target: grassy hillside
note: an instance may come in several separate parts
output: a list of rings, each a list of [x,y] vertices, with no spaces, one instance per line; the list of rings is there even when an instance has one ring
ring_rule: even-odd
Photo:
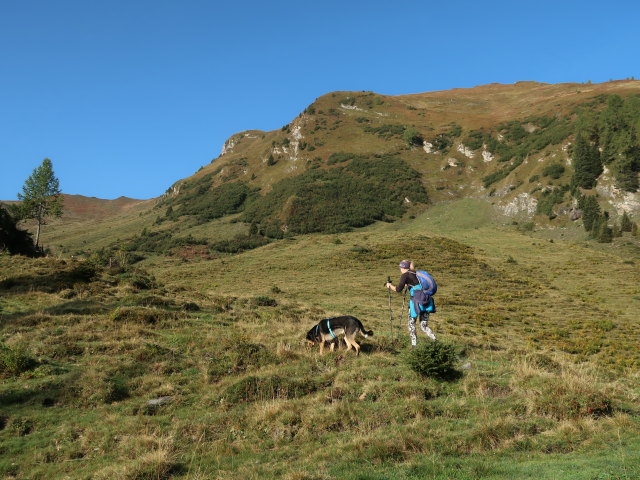
[[[1,258],[2,358],[2,416],[0,472],[7,478],[325,478],[453,478],[633,479],[640,475],[636,453],[640,443],[637,311],[640,298],[638,266],[617,253],[557,240],[553,244],[499,223],[482,204],[466,201],[395,224],[378,224],[362,231],[335,235],[310,235],[287,239],[239,254],[211,259],[154,256],[142,262],[144,268],[101,270],[71,260]],[[422,377],[407,365],[407,337],[404,325],[398,330],[402,296],[393,295],[393,329],[390,333],[385,276],[397,276],[397,260],[408,256],[431,271],[439,281],[438,311],[430,322],[440,340],[455,347],[459,377],[450,381]],[[356,314],[376,335],[364,341],[360,358],[342,350],[322,357],[304,347],[304,334],[317,320],[339,314]],[[457,226],[441,220],[445,212],[459,212]]]
[[[231,136],[218,159],[170,188],[164,197],[146,201],[69,198],[67,217],[46,226],[42,238],[53,254],[46,258],[0,257],[0,479],[207,479],[211,478],[360,479],[367,478],[625,480],[640,478],[639,352],[640,246],[637,233],[613,230],[623,209],[638,221],[633,179],[637,139],[633,134],[640,82],[626,81],[596,85],[520,83],[392,97],[366,92],[335,92],[319,98],[287,126],[272,132],[248,131]],[[408,257],[438,280],[437,311],[429,320],[439,343],[420,336],[420,349],[409,351],[401,295],[393,294],[391,319],[384,280],[398,277],[398,261]],[[305,346],[304,334],[321,319],[346,314],[360,318],[376,335],[362,340],[361,356],[342,350],[324,356]],[[607,157],[592,189],[575,182],[572,145],[579,130],[585,182],[593,181],[589,159]],[[447,378],[423,374],[431,348],[455,355]],[[568,215],[578,197],[600,229],[589,233]],[[610,243],[595,240],[611,228]]]

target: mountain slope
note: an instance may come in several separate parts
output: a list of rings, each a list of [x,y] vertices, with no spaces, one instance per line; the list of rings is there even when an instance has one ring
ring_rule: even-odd
[[[472,88],[396,96],[379,95],[372,92],[333,92],[318,98],[286,126],[270,132],[250,130],[233,135],[225,143],[220,156],[188,178],[177,181],[162,197],[138,206],[138,217],[126,214],[130,221],[97,222],[91,232],[50,230],[55,243],[73,248],[94,243],[96,230],[108,228],[110,236],[124,240],[146,229],[172,238],[189,235],[206,242],[226,241],[238,234],[276,237],[313,231],[342,231],[378,220],[392,221],[422,211],[430,204],[467,198],[482,199],[514,221],[528,221],[538,213],[538,222],[551,227],[564,228],[580,215],[575,214],[577,191],[589,196],[597,195],[601,208],[608,211],[613,221],[625,210],[635,219],[640,208],[640,199],[634,188],[640,168],[640,147],[636,135],[640,114],[640,81],[628,80],[594,84],[545,84],[525,81],[510,85],[491,84]],[[607,158],[595,189],[576,190],[574,186],[573,144],[577,130],[584,131]],[[616,125],[618,115],[628,120],[617,133],[607,126]],[[623,100],[615,109],[608,102],[612,95]],[[404,176],[417,179],[412,183],[400,179]],[[628,182],[621,188],[621,178]]]

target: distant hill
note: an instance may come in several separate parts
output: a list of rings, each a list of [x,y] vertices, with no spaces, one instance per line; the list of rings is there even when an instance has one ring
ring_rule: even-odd
[[[321,96],[288,124],[272,131],[249,130],[232,135],[224,144],[220,156],[191,176],[177,181],[160,198],[144,201],[123,198],[109,201],[67,195],[64,223],[128,217],[120,223],[109,220],[106,234],[122,240],[142,232],[162,234],[164,239],[190,235],[203,242],[229,237],[224,231],[245,232],[246,236],[275,238],[299,233],[348,231],[380,220],[391,222],[408,215],[414,215],[434,204],[455,200],[476,199],[487,201],[498,213],[519,221],[529,221],[536,217],[553,229],[579,218],[577,199],[580,195],[596,196],[601,208],[614,219],[626,212],[636,219],[640,208],[640,199],[637,192],[640,152],[637,130],[640,125],[640,81],[624,80],[599,84],[519,82],[511,85],[493,84],[469,88],[396,96],[382,95],[371,92],[334,92]],[[579,131],[585,140],[582,145],[597,156],[597,170],[574,163],[574,145]],[[227,217],[245,228],[206,227]],[[593,177],[593,188],[584,188],[576,179],[576,168],[584,169],[582,183]],[[76,243],[84,234],[76,228],[72,233]],[[56,243],[66,244],[63,234],[55,235]],[[252,238],[249,244],[260,245],[263,240]]]
[[[89,220],[100,220],[121,214],[138,205],[143,204],[147,200],[142,200],[134,199],[122,196],[116,199],[111,200],[101,199],[94,197],[88,197],[80,195],[74,195],[64,194],[64,212],[62,220],[68,222],[79,222]]]
[[[636,192],[640,158],[622,161],[629,148],[607,128],[605,116],[623,115],[628,123],[613,126],[633,137],[631,144],[638,146],[635,130],[640,117],[640,81],[627,80],[594,85],[573,83],[552,85],[534,82],[521,82],[511,85],[494,84],[465,89],[396,96],[387,96],[369,92],[334,92],[320,97],[287,125],[270,132],[251,130],[235,134],[226,141],[219,157],[191,177],[177,182],[164,194],[163,205],[171,207],[174,218],[184,215],[198,217],[202,221],[246,210],[244,221],[261,223],[266,231],[273,227],[303,233],[309,230],[296,217],[305,215],[327,226],[326,231],[399,215],[412,204],[464,198],[487,198],[507,215],[529,217],[539,212],[538,203],[547,200],[550,191],[562,189],[566,192],[573,182],[572,148],[577,130],[583,129],[599,147],[611,150],[596,190],[618,213],[637,211],[640,206]],[[394,182],[398,171],[419,179],[427,194],[402,195],[408,184]],[[347,220],[326,221],[328,215],[341,215],[345,205],[354,203],[369,211],[379,207],[373,215],[357,215]],[[570,197],[567,193],[542,209],[550,216],[569,211]],[[365,199],[356,192],[359,188],[380,193],[377,199]],[[611,96],[622,99],[618,111],[606,102]],[[623,176],[635,177],[635,186],[625,187]],[[329,202],[337,206],[333,210],[325,204]]]

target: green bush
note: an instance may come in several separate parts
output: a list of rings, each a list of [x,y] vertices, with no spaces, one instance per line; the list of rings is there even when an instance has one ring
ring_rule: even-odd
[[[338,163],[342,163],[355,158],[359,156],[353,153],[337,152],[330,155],[327,162],[328,165],[332,165]]]
[[[403,140],[410,146],[422,146],[424,141],[422,136],[413,128],[409,127],[404,131],[403,136]]]
[[[426,342],[409,351],[405,358],[405,360],[412,370],[421,375],[427,377],[444,380],[451,380],[458,377],[459,373],[455,368],[457,358],[455,346],[437,341],[432,341]]]
[[[229,214],[240,212],[244,207],[245,202],[251,192],[248,186],[240,182],[225,183],[215,188],[211,188],[211,180],[202,180],[210,176],[207,176],[193,184],[188,184],[181,189],[181,194],[174,200],[175,204],[180,206],[177,215],[189,215],[196,216],[205,222]]]
[[[392,125],[387,124],[377,127],[365,126],[364,129],[365,132],[375,134],[381,137],[386,139],[390,138],[394,136],[402,136],[405,130],[405,126],[401,125]]]
[[[553,217],[553,207],[563,201],[564,193],[563,189],[556,189],[544,191],[539,199],[537,206],[536,213],[539,214],[544,214],[549,217]]]
[[[211,245],[211,249],[219,252],[228,253],[236,253],[257,248],[270,243],[270,239],[258,234],[241,234],[236,236],[230,240],[224,240],[216,242]]]
[[[565,172],[565,168],[563,165],[559,164],[551,164],[544,168],[543,172],[543,176],[547,177],[548,176],[549,176],[554,179],[558,179]]]
[[[0,376],[16,376],[22,373],[33,369],[37,366],[38,362],[29,354],[25,348],[21,347],[11,347],[4,344],[0,344]]]
[[[365,226],[379,220],[402,215],[406,209],[405,196],[413,202],[427,202],[427,194],[420,180],[420,174],[407,165],[403,160],[393,156],[381,156],[371,158],[353,157],[350,163],[327,170],[317,169],[307,171],[295,177],[287,178],[275,184],[268,194],[255,198],[247,205],[243,219],[249,223],[260,224],[259,231],[266,236],[276,238],[282,237],[286,232],[290,234],[302,234],[318,232],[332,233],[348,231],[352,228]]]

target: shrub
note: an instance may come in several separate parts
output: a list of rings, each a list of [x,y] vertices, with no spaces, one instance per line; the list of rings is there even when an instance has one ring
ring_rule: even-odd
[[[459,373],[455,368],[457,357],[454,346],[436,340],[425,343],[409,351],[405,359],[407,363],[414,371],[423,376],[437,379],[448,380],[454,379],[458,377]]]
[[[381,156],[370,158],[356,156],[347,164],[327,170],[309,170],[297,176],[284,179],[275,184],[270,192],[253,200],[247,207],[244,214],[244,221],[259,224],[262,235],[280,239],[285,233],[302,234],[318,232],[334,233],[368,225],[375,221],[402,215],[407,208],[404,200],[407,196],[412,202],[427,202],[427,195],[421,182],[419,173],[411,168],[401,159],[391,156]]]
[[[537,206],[536,213],[541,214],[546,214],[550,219],[553,215],[553,207],[563,201],[564,191],[560,189],[556,189],[543,192],[538,202]]]
[[[15,376],[27,371],[31,370],[37,366],[38,362],[22,347],[11,347],[0,343],[0,376]]]
[[[404,131],[403,136],[403,140],[410,146],[422,146],[424,141],[423,137],[413,128],[409,127]]]
[[[155,308],[135,307],[120,307],[111,312],[110,319],[116,322],[128,322],[140,324],[155,324],[170,320],[176,320],[178,316],[177,313]]]
[[[250,305],[259,306],[277,306],[277,302],[275,299],[265,296],[259,296],[251,299],[249,302]]]
[[[386,139],[390,138],[394,136],[399,136],[404,134],[405,128],[403,125],[392,125],[387,124],[377,127],[365,126],[364,131],[368,133],[372,133]]]
[[[558,179],[565,172],[565,168],[563,165],[559,164],[551,164],[544,168],[543,172],[543,176],[547,177],[548,176],[549,176],[554,179]]]
[[[251,234],[247,235],[243,234],[239,234],[230,240],[223,240],[212,244],[210,249],[224,253],[239,253],[243,251],[254,249],[270,243],[270,239],[258,234]]]
[[[182,188],[180,196],[176,198],[175,202],[182,207],[178,210],[178,215],[194,215],[206,221],[221,217],[228,214],[240,212],[244,207],[244,204],[251,190],[245,184],[238,182],[226,183],[211,189],[211,179],[206,176],[192,184],[188,184]]]
[[[337,152],[330,155],[327,162],[328,165],[332,165],[338,163],[342,163],[355,158],[357,157],[357,155],[353,153]]]

